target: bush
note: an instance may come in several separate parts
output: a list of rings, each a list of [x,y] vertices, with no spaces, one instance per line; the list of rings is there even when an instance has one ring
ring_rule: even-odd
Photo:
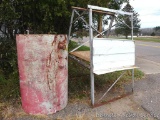
[[[7,100],[14,97],[15,98],[19,96],[19,87],[18,72],[17,61],[16,44],[15,39],[11,39],[1,38],[0,41],[0,72],[0,89],[1,93],[0,96],[0,100]]]
[[[152,31],[151,36],[155,36],[155,33],[153,32]]]

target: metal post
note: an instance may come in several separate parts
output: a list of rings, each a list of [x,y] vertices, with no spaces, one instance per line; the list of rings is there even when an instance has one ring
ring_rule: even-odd
[[[133,13],[131,16],[131,40],[133,40]]]
[[[94,104],[94,80],[93,65],[93,36],[92,21],[92,10],[90,7],[89,12],[89,28],[90,42],[90,73],[91,87],[91,102],[93,106]]]
[[[68,36],[68,43],[69,45],[69,41],[71,32],[72,25],[73,24],[72,21],[73,23],[74,12],[75,10],[73,8],[72,13],[70,24]]]
[[[131,40],[133,40],[133,13],[131,16]],[[134,69],[132,69],[132,93],[134,89]]]
[[[132,92],[134,92],[134,69],[132,69]]]

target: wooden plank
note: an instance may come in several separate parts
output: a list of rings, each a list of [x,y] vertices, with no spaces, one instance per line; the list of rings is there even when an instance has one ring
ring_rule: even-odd
[[[123,61],[116,61],[112,62],[112,61],[107,62],[103,62],[95,64],[94,65],[94,69],[95,71],[108,70],[112,70],[110,69],[116,70],[122,68],[133,66],[134,66],[135,62],[134,60],[125,60]]]
[[[90,62],[90,51],[76,51],[75,52],[71,52],[69,53],[84,60]]]
[[[94,73],[98,75],[109,73],[117,71],[125,70],[129,70],[138,68],[140,67],[133,66],[129,66],[127,67],[122,67],[117,69],[113,69],[101,70],[94,70]]]

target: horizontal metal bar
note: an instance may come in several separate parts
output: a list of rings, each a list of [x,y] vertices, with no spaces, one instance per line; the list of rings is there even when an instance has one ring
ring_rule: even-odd
[[[115,101],[128,96],[134,94],[131,92],[127,92],[129,93],[123,94],[121,95],[108,101],[100,103],[96,103],[92,108],[100,107],[101,106]]]
[[[124,74],[126,71],[124,71],[118,78],[111,86],[104,94],[98,101],[98,102],[103,99],[103,98],[112,88],[120,79]]]
[[[110,9],[102,7],[90,5],[88,5],[88,8],[95,10],[99,10],[113,13],[125,15],[133,15],[133,13],[127,12],[126,12],[119,10]]]
[[[109,12],[98,10],[92,10],[92,12],[104,14],[110,15],[114,15],[116,13]],[[72,7],[72,9],[76,9],[82,11],[88,11],[88,9],[79,7]]]

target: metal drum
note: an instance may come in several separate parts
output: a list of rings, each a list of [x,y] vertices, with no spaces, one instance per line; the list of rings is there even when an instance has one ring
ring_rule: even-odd
[[[18,63],[20,79],[20,89],[21,95],[22,107],[26,113],[33,114],[51,114],[62,109],[67,105],[68,99],[68,61],[67,40],[67,36],[65,35],[54,35],[46,34],[44,35],[17,35],[16,38],[17,45],[18,59]]]

